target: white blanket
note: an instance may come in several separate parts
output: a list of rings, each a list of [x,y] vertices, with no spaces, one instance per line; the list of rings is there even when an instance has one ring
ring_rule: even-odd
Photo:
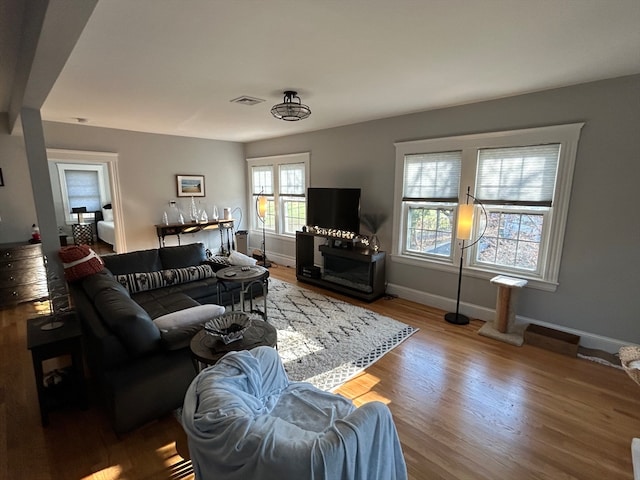
[[[371,402],[356,409],[352,402],[341,396],[322,391],[307,383],[289,382],[276,350],[269,347],[259,347],[250,351],[231,352],[215,365],[204,370],[195,378],[186,394],[182,419],[189,441],[189,448],[196,477],[200,480],[214,479],[239,480],[249,479],[378,480],[403,480],[407,478],[406,467],[396,430],[389,409],[381,402]]]

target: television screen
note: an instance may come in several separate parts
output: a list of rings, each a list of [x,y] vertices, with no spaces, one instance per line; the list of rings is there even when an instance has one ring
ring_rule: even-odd
[[[358,188],[308,188],[307,195],[307,225],[317,227],[340,230],[359,233],[360,220],[360,196],[361,190]]]

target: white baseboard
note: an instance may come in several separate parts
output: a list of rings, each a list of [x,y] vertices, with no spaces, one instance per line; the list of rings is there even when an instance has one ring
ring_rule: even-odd
[[[276,263],[279,265],[295,268],[296,266],[296,262],[295,257],[292,257],[284,255],[280,255],[273,253],[267,252],[266,256],[268,261],[271,261]]]
[[[456,305],[456,301],[452,299],[393,284],[387,284],[386,293],[396,295],[402,298],[450,312],[455,311]],[[491,309],[463,302],[461,302],[459,310],[463,314],[478,319],[486,321],[492,321],[495,317],[495,309]]]
[[[517,322],[529,323],[539,325],[580,336],[580,345],[587,348],[592,348],[602,350],[611,353],[617,353],[622,346],[628,345],[631,343],[620,340],[607,337],[546,322],[518,315],[515,318]],[[406,287],[393,284],[387,284],[386,293],[396,295],[401,298],[444,310],[448,312],[455,311],[456,303],[454,299],[431,294]],[[492,321],[495,317],[495,309],[492,309],[472,304],[460,302],[460,312],[470,317],[486,321]]]

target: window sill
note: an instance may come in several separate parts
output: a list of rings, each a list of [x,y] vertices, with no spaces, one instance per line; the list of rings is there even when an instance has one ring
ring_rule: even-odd
[[[463,266],[463,276],[488,280],[498,275],[502,275],[525,279],[529,282],[526,287],[544,291],[553,292],[557,291],[558,283],[530,277],[525,275],[507,271],[499,271],[497,270],[491,271],[474,267]],[[390,257],[392,262],[433,270],[457,274],[459,270],[459,264],[455,265],[447,262],[439,262],[431,260],[425,260],[393,253]]]

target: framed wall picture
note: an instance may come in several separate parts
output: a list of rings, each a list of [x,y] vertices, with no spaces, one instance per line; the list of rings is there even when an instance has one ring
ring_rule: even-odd
[[[178,197],[205,197],[205,184],[203,175],[176,175],[177,185],[177,193]]]

